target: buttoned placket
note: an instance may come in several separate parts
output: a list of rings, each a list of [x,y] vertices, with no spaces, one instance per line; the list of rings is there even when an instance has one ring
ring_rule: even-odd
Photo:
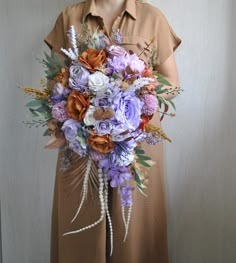
[[[124,27],[125,17],[125,11],[123,11],[120,15],[119,14],[115,20],[112,25],[111,32],[108,32],[108,31],[105,25],[103,18],[100,16],[99,17],[99,26],[104,32],[106,34],[109,36],[111,36],[112,32],[118,30],[122,31],[123,25]]]

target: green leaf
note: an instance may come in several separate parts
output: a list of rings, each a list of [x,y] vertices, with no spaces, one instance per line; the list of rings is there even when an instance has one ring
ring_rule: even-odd
[[[151,167],[151,165],[150,165],[146,162],[142,160],[138,159],[137,162],[142,165],[146,167]]]
[[[145,151],[140,148],[137,148],[136,146],[135,151],[137,155],[140,155],[145,154]]]
[[[138,189],[144,196],[149,197],[144,193],[143,188],[138,185]]]
[[[176,112],[176,108],[174,102],[170,100],[167,100],[171,105],[174,109]]]
[[[29,108],[30,111],[33,117],[36,117],[41,116],[36,112],[34,112],[36,111],[32,108]]]
[[[157,81],[158,79],[158,83],[159,81],[160,83],[165,85],[168,86],[172,86],[165,78],[165,76],[159,73],[155,72],[152,72],[158,77]]]
[[[147,156],[143,155],[140,155],[138,156],[140,160],[145,160],[143,161],[147,160],[151,160],[151,158]]]
[[[161,79],[163,78],[157,80],[159,81],[159,82],[167,86],[173,86],[165,79]]]
[[[34,110],[37,112],[41,112],[40,113],[44,112],[48,112],[49,109],[47,105],[42,105],[38,108]]]
[[[47,101],[45,100],[40,99],[36,99],[34,100],[29,102],[24,106],[29,107],[35,107],[40,106]]]

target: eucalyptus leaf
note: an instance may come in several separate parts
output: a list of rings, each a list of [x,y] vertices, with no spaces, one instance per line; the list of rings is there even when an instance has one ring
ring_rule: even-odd
[[[143,192],[143,188],[139,187],[139,186],[138,184],[138,189],[144,196],[149,197]]]
[[[147,160],[151,160],[151,158],[147,156],[143,155],[140,155],[138,156],[140,160],[145,160],[143,161]]]
[[[136,154],[145,154],[145,151],[141,148],[137,146],[135,149]]]
[[[138,159],[137,162],[142,165],[146,167],[151,167],[151,165],[150,165],[146,162],[142,160]]]
[[[35,107],[40,106],[44,103],[45,103],[46,100],[39,99],[35,99],[35,100],[29,102],[24,106],[29,107]]]
[[[36,112],[35,111],[33,108],[29,108],[30,111],[33,117],[37,117],[41,115]]]
[[[40,108],[35,109],[35,111],[40,113],[44,112],[48,112],[49,108],[47,105],[44,104],[39,107]]]
[[[161,78],[157,80],[159,81],[159,82],[167,86],[172,86],[166,79],[162,78]]]
[[[176,108],[174,102],[170,100],[167,100],[171,105],[174,109],[176,112]]]

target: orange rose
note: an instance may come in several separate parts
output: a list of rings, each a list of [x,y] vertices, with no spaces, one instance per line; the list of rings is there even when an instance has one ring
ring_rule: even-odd
[[[69,72],[69,68],[67,67],[63,68],[62,68],[54,78],[54,79],[56,82],[60,82],[65,88],[68,88],[69,82],[70,73]]]
[[[104,50],[102,49],[99,50],[95,49],[89,48],[80,55],[78,59],[88,70],[92,72],[96,71],[96,69],[103,65],[103,64],[107,62],[106,54]]]
[[[101,136],[97,135],[90,135],[89,140],[88,138],[88,143],[92,149],[100,153],[106,154],[107,153],[111,152],[114,148],[114,144],[111,140],[110,135],[105,135]]]
[[[78,121],[81,121],[85,116],[85,114],[90,105],[90,99],[89,95],[80,93],[79,91],[75,90],[73,90],[70,94],[68,98],[67,105],[68,116]]]

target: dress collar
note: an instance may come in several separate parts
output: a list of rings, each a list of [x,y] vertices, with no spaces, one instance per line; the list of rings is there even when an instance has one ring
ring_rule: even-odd
[[[82,18],[82,22],[84,23],[86,19],[86,18],[90,13],[93,16],[99,16],[97,12],[95,1],[96,0],[87,0],[85,3]],[[134,0],[126,0],[125,5],[124,11],[126,11],[132,18],[136,20],[136,1]]]

